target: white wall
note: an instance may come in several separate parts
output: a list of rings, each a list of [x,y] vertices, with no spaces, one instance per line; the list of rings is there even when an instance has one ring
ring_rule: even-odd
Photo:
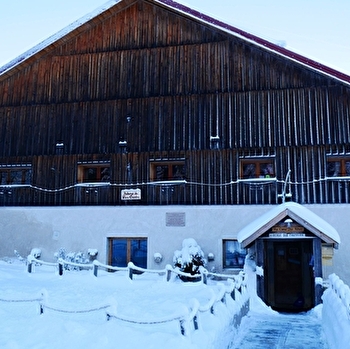
[[[90,248],[99,250],[98,261],[107,262],[107,237],[148,237],[148,268],[163,268],[168,263],[172,264],[173,252],[180,249],[184,238],[194,237],[206,255],[210,252],[215,254],[215,261],[208,264],[208,269],[215,267],[221,272],[222,258],[222,239],[229,238],[236,238],[238,233],[245,225],[273,207],[268,205],[251,206],[143,206],[113,207],[109,206],[87,207],[0,207],[0,258],[14,256],[13,252],[15,248],[22,256],[27,256],[33,248],[40,248],[42,252],[42,259],[46,261],[54,261],[54,253],[61,248],[65,248],[67,252],[86,251]],[[350,225],[350,205],[307,205],[306,207],[322,217],[337,229],[341,239],[340,249],[335,251],[334,266],[326,271],[337,273],[346,283],[350,284],[350,274],[348,260],[350,253],[350,235],[347,230]],[[185,226],[166,226],[166,213],[176,213],[185,211]],[[156,264],[153,260],[154,252],[159,252],[164,256],[162,264]]]

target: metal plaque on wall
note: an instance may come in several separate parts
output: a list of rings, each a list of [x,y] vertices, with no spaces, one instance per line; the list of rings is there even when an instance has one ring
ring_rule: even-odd
[[[167,212],[166,215],[166,226],[171,227],[184,227],[185,225],[185,212]]]

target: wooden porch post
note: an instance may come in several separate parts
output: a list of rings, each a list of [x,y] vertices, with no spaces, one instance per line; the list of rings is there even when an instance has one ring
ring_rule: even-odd
[[[322,272],[322,256],[321,243],[321,239],[317,237],[313,241],[313,245],[314,265],[314,283],[316,277],[323,277]],[[322,285],[316,284],[315,285],[315,305],[317,305],[321,303],[322,302],[321,298],[322,294]]]
[[[266,267],[264,264],[264,242],[262,239],[258,239],[255,241],[256,257],[256,265],[260,267]],[[257,275],[257,293],[260,298],[265,301],[265,292],[264,281],[264,277],[262,276]]]

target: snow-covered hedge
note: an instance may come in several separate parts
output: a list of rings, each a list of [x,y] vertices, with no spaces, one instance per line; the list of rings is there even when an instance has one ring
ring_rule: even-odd
[[[350,289],[337,275],[333,274],[329,276],[330,287],[324,292],[322,297],[323,301],[323,307],[322,311],[323,325],[324,329],[330,349],[349,348],[350,338]]]

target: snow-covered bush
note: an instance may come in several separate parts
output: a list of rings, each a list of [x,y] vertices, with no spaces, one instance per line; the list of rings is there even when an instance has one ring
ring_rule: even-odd
[[[181,251],[178,250],[174,252],[173,262],[175,267],[179,268],[180,271],[194,275],[199,274],[199,268],[206,265],[206,261],[204,258],[204,254],[200,247],[197,243],[192,237],[187,239],[183,240],[182,247]],[[180,278],[185,281],[194,281],[194,279],[185,277],[180,275]]]
[[[58,259],[61,259],[65,261],[80,264],[88,264],[89,262],[89,258],[87,258],[83,252],[71,252],[67,253],[65,249],[61,248],[58,252],[55,253],[55,257]],[[70,264],[65,264],[64,267],[67,270],[79,270],[79,267],[68,265]]]
[[[14,250],[14,254],[15,254],[19,261],[24,262],[26,262],[26,259],[21,256],[17,250]]]

